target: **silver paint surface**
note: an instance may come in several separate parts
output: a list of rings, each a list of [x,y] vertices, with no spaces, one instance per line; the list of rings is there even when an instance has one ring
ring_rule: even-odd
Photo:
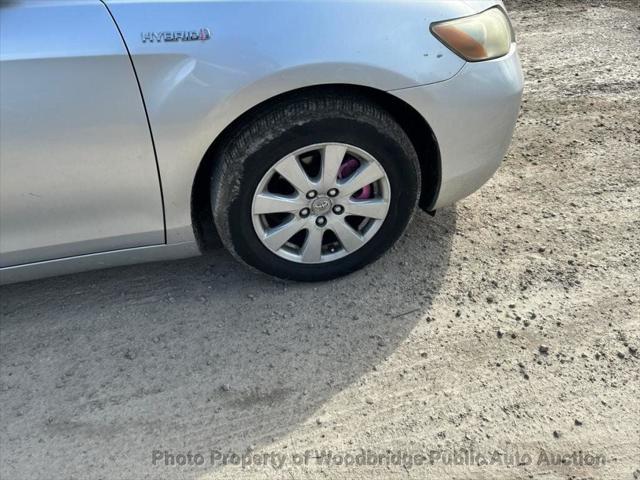
[[[382,90],[391,90],[443,81],[455,75],[465,63],[429,33],[430,21],[466,15],[473,11],[463,2],[438,1],[378,2],[348,1],[174,1],[106,0],[123,32],[139,74],[155,138],[166,203],[167,237],[170,242],[193,240],[190,206],[190,198],[194,172],[214,139],[234,120],[255,105],[279,94],[307,86],[333,83],[362,85]],[[140,32],[147,30],[174,30],[176,25],[208,27],[213,39],[204,43],[193,42],[152,44],[140,42]]]
[[[451,204],[476,190],[495,172],[508,146],[520,103],[522,75],[515,47],[507,57],[468,65],[429,33],[430,22],[473,14],[501,1],[466,1],[254,0],[21,0],[0,3],[0,256],[3,266],[52,261],[64,257],[84,270],[92,264],[83,255],[101,254],[103,261],[97,267],[132,262],[131,257],[107,252],[163,244],[196,245],[191,213],[191,193],[197,169],[211,144],[240,115],[275,95],[312,85],[351,84],[387,91],[411,105],[428,121],[438,140],[442,161],[442,182],[435,208]],[[143,42],[145,32],[200,31],[207,28],[212,36],[208,41]],[[56,274],[55,266],[30,268],[34,276]],[[0,282],[12,281],[2,274]]]
[[[104,251],[164,243],[164,228],[158,176],[150,136],[138,87],[125,46],[106,8],[97,0],[69,1],[31,1],[2,3],[0,7],[0,267]]]

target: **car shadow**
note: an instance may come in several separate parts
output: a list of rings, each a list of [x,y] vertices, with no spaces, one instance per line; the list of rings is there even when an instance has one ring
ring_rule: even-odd
[[[324,404],[389,357],[419,322],[429,321],[429,311],[447,270],[456,220],[455,208],[441,210],[434,219],[420,211],[407,232],[392,251],[370,267],[342,279],[315,285],[278,281],[245,269],[221,249],[199,258],[110,269],[5,286],[0,289],[2,366],[0,380],[2,471],[7,478],[173,478],[177,471],[152,463],[152,451],[207,452],[213,449],[240,452],[274,443],[301,424],[320,418]],[[217,467],[206,466],[191,469],[197,476],[213,473]]]

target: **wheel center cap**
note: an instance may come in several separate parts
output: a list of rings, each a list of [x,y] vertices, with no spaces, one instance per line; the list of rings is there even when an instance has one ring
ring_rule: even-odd
[[[310,203],[310,209],[314,215],[322,215],[328,213],[331,209],[332,205],[332,201],[327,197],[319,197],[315,199]]]

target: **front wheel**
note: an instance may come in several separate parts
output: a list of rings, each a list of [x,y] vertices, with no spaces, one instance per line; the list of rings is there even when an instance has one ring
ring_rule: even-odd
[[[360,98],[328,95],[321,97],[301,97],[270,107],[242,128],[224,147],[212,180],[212,205],[215,223],[224,244],[235,256],[252,267],[277,277],[306,281],[325,280],[347,274],[373,261],[389,249],[403,232],[415,209],[418,200],[420,171],[416,153],[408,137],[391,116],[371,102]]]

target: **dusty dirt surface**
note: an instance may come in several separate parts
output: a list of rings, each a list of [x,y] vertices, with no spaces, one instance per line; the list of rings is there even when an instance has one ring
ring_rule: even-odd
[[[1,289],[0,477],[7,479],[143,479],[275,478],[600,479],[640,479],[640,299],[638,294],[640,229],[640,7],[637,1],[603,2],[509,2],[518,37],[526,80],[525,100],[512,147],[501,171],[480,192],[431,218],[420,213],[396,249],[370,268],[335,282],[314,285],[283,283],[248,272],[222,251],[187,261],[120,268],[8,286]]]

